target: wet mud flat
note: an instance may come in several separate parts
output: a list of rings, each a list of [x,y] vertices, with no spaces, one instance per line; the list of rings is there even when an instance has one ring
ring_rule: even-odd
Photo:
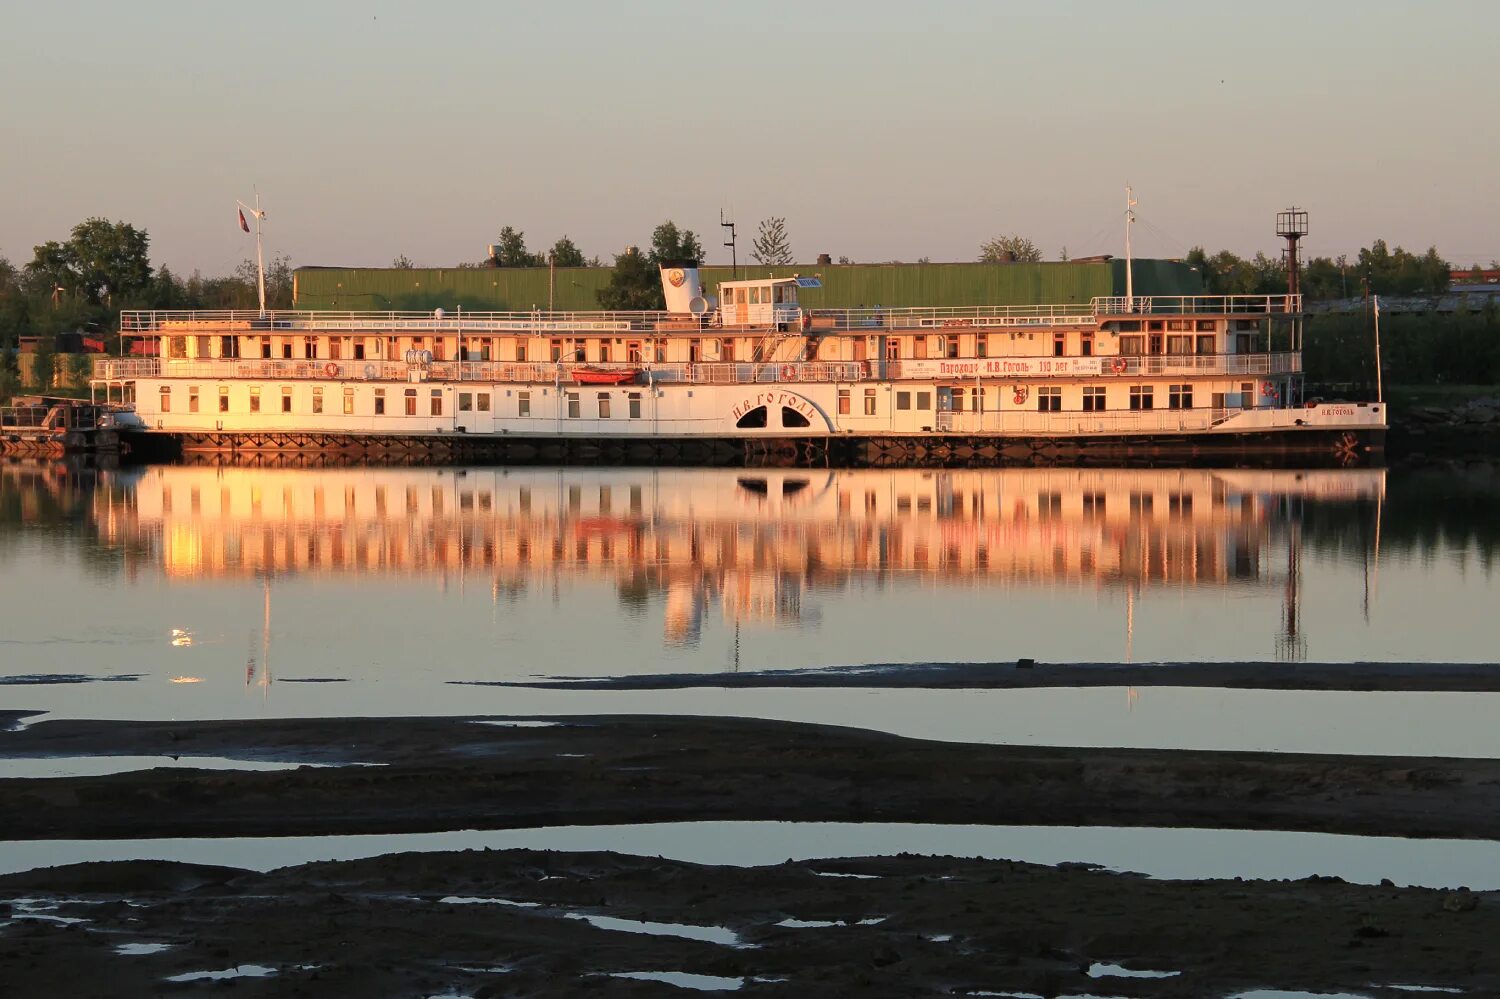
[[[1225,996],[1260,986],[1396,997],[1398,983],[1461,988],[1474,995],[1499,993],[1500,893],[1349,884],[1330,878],[1281,881],[1165,881],[1089,867],[905,855],[736,867],[615,854],[507,850],[395,854],[260,872],[153,861],[78,864],[0,876],[0,991],[8,994],[410,996],[682,995],[687,987],[797,995]],[[326,764],[280,772],[161,769],[95,776],[0,780],[0,840],[361,833],[723,818],[746,819],[1148,825],[1500,838],[1500,761],[944,744],[827,726],[723,718],[594,717],[582,718],[393,718],[175,722],[41,721],[0,733],[0,755],[192,755]]]
[[[299,866],[261,873],[160,862],[84,864],[0,877],[0,980],[15,995],[533,996],[682,994],[683,986],[782,995],[961,995],[979,993],[1187,997],[1220,996],[1255,987],[1342,990],[1369,996],[1411,995],[1388,986],[1417,983],[1493,996],[1500,985],[1492,949],[1500,924],[1498,894],[1354,885],[1317,877],[1289,883],[1163,881],[1070,865],[1049,867],[1001,861],[909,856],[797,862],[765,867],[721,867],[615,854],[510,850],[407,854]]]
[[[54,720],[0,733],[0,756],[170,755],[175,766],[93,776],[0,779],[0,840],[313,835],[712,820],[757,820],[1201,827],[1500,840],[1500,760],[936,743],[859,729],[753,719],[664,716],[594,716],[534,718],[384,718],[150,722]],[[192,769],[181,766],[193,756],[318,764],[289,770]]]

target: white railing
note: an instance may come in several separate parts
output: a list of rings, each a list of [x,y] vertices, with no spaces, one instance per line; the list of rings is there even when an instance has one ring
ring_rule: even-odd
[[[423,380],[544,383],[573,383],[575,370],[637,371],[634,383],[752,384],[786,382],[851,382],[869,380],[967,382],[977,378],[986,382],[1024,379],[1115,378],[1282,375],[1301,372],[1301,355],[1290,353],[1265,354],[1189,355],[1120,355],[1061,358],[1043,357],[883,361],[644,363],[510,362],[498,361],[433,361],[421,366],[390,360],[95,358],[92,380],[108,383],[150,377],[217,379],[409,381],[416,371]]]
[[[1171,315],[1281,315],[1301,313],[1302,308],[1302,295],[1272,295],[1137,296],[1129,298],[1122,296],[1095,297],[1092,301],[1092,311],[1097,316]]]
[[[500,333],[546,336],[563,336],[594,333],[647,336],[711,330],[725,326],[717,313],[697,316],[655,311],[340,311],[276,310],[263,315],[253,310],[134,310],[121,313],[121,332],[130,335],[354,333],[482,335]],[[1302,310],[1301,296],[1282,295],[1092,297],[1088,303],[1032,305],[905,308],[793,309],[784,325],[812,333],[1092,325],[1105,316],[1214,315],[1254,316],[1295,314]]]

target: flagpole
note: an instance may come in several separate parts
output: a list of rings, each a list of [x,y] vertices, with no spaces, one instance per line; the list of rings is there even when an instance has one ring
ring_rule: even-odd
[[[264,319],[266,314],[265,274],[264,269],[262,243],[262,221],[264,213],[260,211],[258,189],[255,194],[256,206],[255,214],[256,220],[256,236],[257,258],[259,304],[260,318]]]
[[[1377,396],[1376,403],[1383,403],[1383,382],[1381,368],[1380,335],[1380,310],[1378,294],[1374,298],[1374,336],[1375,368]]]
[[[255,195],[255,206],[252,207],[237,199],[237,205],[244,211],[249,211],[254,217],[256,221],[255,233],[256,239],[256,256],[258,285],[259,317],[264,319],[266,315],[265,276],[263,259],[262,236],[262,224],[265,214],[259,207],[258,189]],[[243,213],[240,220],[244,229]]]

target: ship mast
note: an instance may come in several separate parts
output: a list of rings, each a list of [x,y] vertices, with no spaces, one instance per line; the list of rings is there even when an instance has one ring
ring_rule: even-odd
[[[1125,214],[1126,308],[1127,312],[1135,312],[1133,290],[1133,264],[1131,244],[1131,231],[1135,218],[1134,208],[1139,203],[1134,199],[1132,187],[1127,183],[1127,208]]]

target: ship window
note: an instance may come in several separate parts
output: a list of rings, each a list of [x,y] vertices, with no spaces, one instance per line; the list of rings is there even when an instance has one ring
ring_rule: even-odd
[[[640,341],[628,341],[626,347],[626,359],[628,363],[641,363],[642,359],[642,351]]]
[[[1147,322],[1147,329],[1151,332],[1159,332],[1163,330],[1163,322],[1159,320],[1155,320]],[[1138,324],[1135,328],[1139,329]]]
[[[168,385],[162,385],[159,390],[160,400],[159,411],[163,413],[169,413],[171,410],[171,387]]]
[[[864,414],[868,416],[872,416],[876,414],[876,389],[872,388],[866,388],[864,392]]]
[[[281,391],[281,413],[289,413],[292,411],[292,388],[284,386]]]
[[[567,410],[567,414],[568,418],[573,419],[579,418],[581,414],[580,395],[578,392],[566,392]]]
[[[1186,320],[1167,320],[1167,331],[1172,332],[1181,332],[1190,330],[1192,327],[1190,322]]]
[[[782,406],[782,426],[786,428],[804,428],[810,426],[810,420],[802,413],[790,407]]]
[[[342,394],[343,398],[343,411],[344,415],[354,415],[354,391],[353,387],[345,387]]]
[[[200,335],[195,338],[195,356],[201,359],[210,357],[210,337],[205,335]]]
[[[961,412],[965,409],[966,399],[966,390],[961,387],[957,387],[950,390],[951,409],[956,412]]]
[[[899,360],[901,355],[900,345],[900,338],[892,337],[886,340],[885,355],[888,360]]]
[[[1200,332],[1211,332],[1215,331],[1216,325],[1214,320],[1205,320],[1201,319],[1196,321],[1196,330]]]
[[[960,339],[958,335],[954,335],[944,338],[946,341],[945,348],[946,346],[945,356],[950,359],[959,358]]]
[[[256,413],[260,411],[260,386],[251,386],[249,389],[249,412]]]
[[[191,414],[199,412],[199,389],[197,385],[189,387],[188,404],[188,410]]]
[[[975,356],[978,358],[986,358],[988,354],[989,335],[985,334],[977,334],[975,337]]]
[[[282,359],[293,359],[293,342],[289,337],[282,340]]]
[[[491,394],[487,392],[477,393],[477,409],[481,412],[489,412],[491,408]]]
[[[1119,354],[1127,356],[1138,356],[1144,354],[1145,344],[1144,336],[1121,336],[1119,340]]]
[[[1150,410],[1154,408],[1154,388],[1150,385],[1136,385],[1129,388],[1129,409],[1134,410]]]
[[[458,393],[458,402],[457,407],[459,412],[468,412],[472,411],[472,393],[464,392]]]
[[[519,362],[523,362],[527,361],[527,340],[517,337],[514,342],[515,350],[515,355],[514,359]]]
[[[1197,354],[1215,354],[1215,336],[1211,335],[1199,335],[1197,338]]]
[[[272,356],[272,346],[269,336],[261,339],[260,345],[261,349],[260,355],[262,359],[270,359]]]
[[[435,416],[441,416],[443,412],[443,403],[441,389],[432,389],[430,396],[430,415]]]
[[[218,398],[218,411],[222,413],[229,411],[229,390],[227,386],[220,386]]]
[[[517,396],[518,400],[518,417],[529,417],[531,414],[531,393],[528,391],[520,391]]]
[[[1062,391],[1060,386],[1045,386],[1038,389],[1037,397],[1038,411],[1051,412],[1062,411]]]
[[[1191,409],[1193,405],[1193,386],[1189,384],[1174,384],[1169,386],[1169,409]]]
[[[1193,338],[1189,336],[1177,335],[1168,335],[1167,340],[1167,354],[1183,355],[1193,353],[1194,347]]]
[[[416,416],[416,389],[406,389],[404,392],[404,415],[409,416]]]
[[[374,389],[374,411],[375,415],[384,415],[385,411],[385,389]]]
[[[1094,352],[1094,335],[1092,331],[1085,331],[1080,333],[1080,354],[1083,356],[1093,356]]]
[[[1103,386],[1086,386],[1083,390],[1083,410],[1087,412],[1096,412],[1105,410],[1106,391]]]
[[[304,349],[304,359],[314,359],[317,357],[316,340],[313,336],[305,336],[303,345]]]
[[[601,419],[607,419],[611,418],[611,401],[608,392],[601,392],[597,394],[598,416]]]
[[[1064,356],[1066,349],[1066,334],[1060,332],[1054,334],[1053,341],[1053,356]]]
[[[927,391],[918,391],[916,394],[916,409],[924,411],[932,409],[931,392]]]
[[[839,389],[837,399],[837,411],[839,415],[849,415],[851,411],[850,390],[846,389]]]
[[[910,411],[912,402],[912,395],[910,391],[898,391],[896,394],[896,409],[899,411]]]
[[[742,429],[755,429],[767,427],[767,406],[759,406],[744,413],[737,421],[736,426]]]
[[[630,419],[639,419],[641,416],[641,401],[642,397],[640,392],[632,392],[628,394],[628,415]]]
[[[172,358],[185,358],[187,355],[187,341],[185,336],[173,336],[168,339],[168,356]]]
[[[985,395],[986,391],[983,386],[978,386],[973,389],[973,408],[975,412],[983,412],[985,409]]]
[[[312,412],[320,415],[323,411],[323,389],[320,385],[312,389]]]

